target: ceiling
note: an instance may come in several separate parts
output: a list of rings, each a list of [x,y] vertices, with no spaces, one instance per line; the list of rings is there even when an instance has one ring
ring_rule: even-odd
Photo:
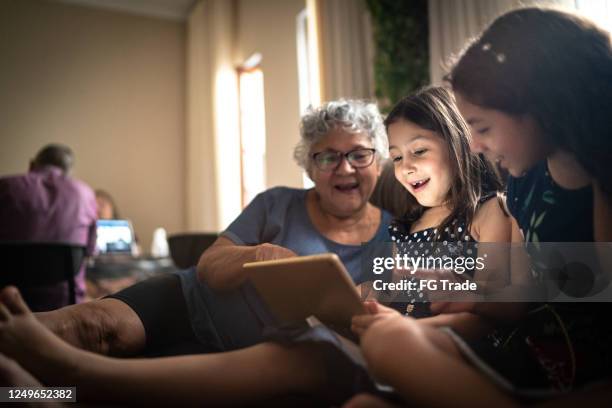
[[[145,16],[181,21],[187,18],[189,12],[198,0],[54,0],[59,2],[89,7],[93,7],[120,12]]]

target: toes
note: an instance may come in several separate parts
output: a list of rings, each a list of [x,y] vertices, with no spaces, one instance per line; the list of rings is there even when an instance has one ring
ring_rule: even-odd
[[[22,297],[19,291],[16,287],[12,286],[8,286],[0,292],[0,300],[8,309],[11,313],[15,314],[19,314],[30,313],[30,310],[25,302]]]

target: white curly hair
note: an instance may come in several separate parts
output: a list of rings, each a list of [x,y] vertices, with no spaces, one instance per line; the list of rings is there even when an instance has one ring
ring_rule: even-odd
[[[360,100],[350,100],[341,99],[334,101],[330,101],[317,108],[309,107],[300,122],[300,132],[301,138],[294,150],[294,158],[300,167],[309,172],[310,170],[312,147],[328,134],[331,130],[339,128],[351,134],[363,134],[369,137],[376,152],[376,156],[379,161],[388,157],[388,140],[382,117],[376,104]]]

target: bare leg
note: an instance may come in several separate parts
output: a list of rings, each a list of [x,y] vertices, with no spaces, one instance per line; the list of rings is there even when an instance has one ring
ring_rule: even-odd
[[[126,304],[120,300],[109,298],[65,307],[54,311],[37,313],[36,316],[41,323],[58,336],[75,347],[101,354],[117,356],[126,356],[139,354],[144,349],[146,340],[144,327],[138,315]]]
[[[274,344],[263,344],[237,351],[217,354],[150,359],[119,359],[106,357],[78,349],[61,340],[39,322],[29,310],[16,289],[9,287],[0,292],[0,348],[47,385],[71,385],[77,387],[77,398],[81,401],[116,402],[142,404],[149,400],[159,404],[193,404],[205,402],[211,404],[235,404],[262,400],[292,392],[313,392],[321,388],[325,382],[324,361],[307,346],[298,346],[289,348]]]
[[[0,386],[17,387],[42,387],[42,384],[29,373],[22,368],[17,362],[1,354],[0,355]],[[62,406],[62,404],[54,402],[34,402],[29,404],[23,404],[26,406],[34,406],[42,408],[57,408]]]
[[[407,400],[421,406],[494,406],[499,407],[514,406],[513,401],[486,378],[463,360],[450,337],[443,331],[420,324],[413,319],[407,319],[399,316],[374,323],[362,338],[362,348],[370,369],[375,377],[392,386]]]
[[[3,386],[30,387],[41,386],[41,383],[29,373],[22,368],[17,362],[0,353],[0,383]]]

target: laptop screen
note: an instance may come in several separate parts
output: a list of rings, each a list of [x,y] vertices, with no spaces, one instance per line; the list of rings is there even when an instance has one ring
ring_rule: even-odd
[[[97,220],[97,237],[96,244],[98,254],[117,253],[131,253],[134,240],[133,230],[131,224],[128,220]]]

